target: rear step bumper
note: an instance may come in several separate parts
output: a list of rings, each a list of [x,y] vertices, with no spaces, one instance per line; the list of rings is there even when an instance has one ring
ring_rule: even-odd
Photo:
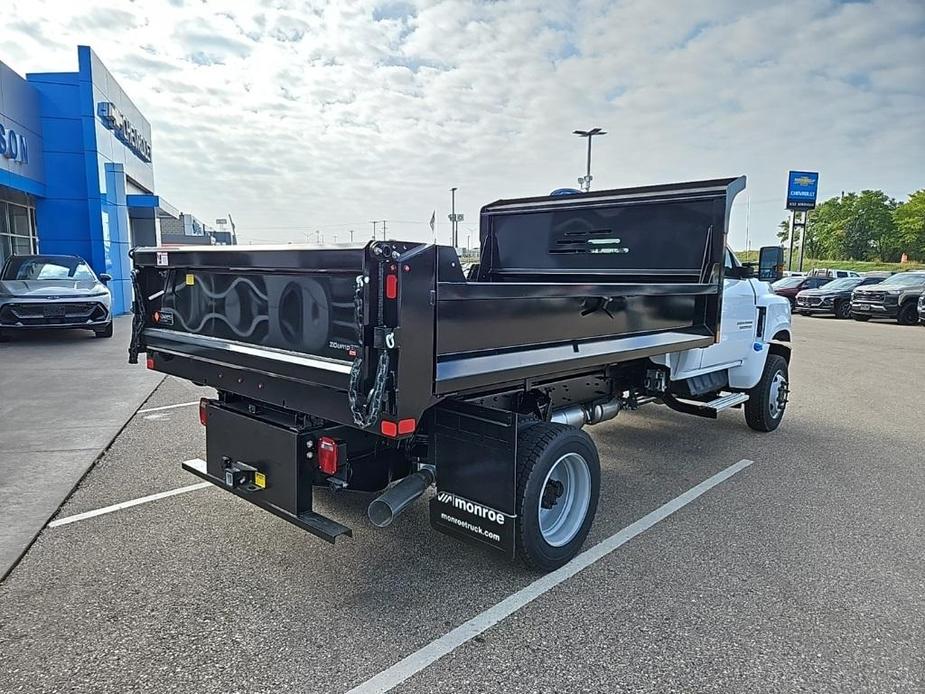
[[[312,534],[333,544],[338,537],[343,536],[352,537],[352,530],[344,525],[311,511],[303,512],[297,515],[259,498],[245,487],[232,488],[226,485],[224,479],[208,474],[206,461],[199,459],[182,462],[183,469],[203,479],[224,490],[234,494]]]

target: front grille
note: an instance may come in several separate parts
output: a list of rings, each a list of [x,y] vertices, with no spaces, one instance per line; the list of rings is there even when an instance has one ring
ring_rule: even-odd
[[[857,302],[878,303],[883,302],[886,296],[885,292],[867,292],[863,293],[855,294],[853,301]]]
[[[823,302],[822,298],[818,297],[798,297],[797,301],[798,305],[804,306],[813,307],[821,306]]]
[[[48,303],[30,302],[28,303],[13,303],[5,305],[0,313],[0,324],[29,326],[81,324],[103,320],[106,316],[106,308],[98,302],[88,302]]]

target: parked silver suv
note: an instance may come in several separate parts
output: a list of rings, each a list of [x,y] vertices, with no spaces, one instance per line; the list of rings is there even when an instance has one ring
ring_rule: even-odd
[[[895,318],[900,324],[912,325],[918,322],[917,304],[919,297],[925,294],[925,271],[910,271],[898,273],[889,277],[882,282],[868,287],[860,287],[854,290],[851,301],[851,315],[855,320],[866,321],[873,317]]]

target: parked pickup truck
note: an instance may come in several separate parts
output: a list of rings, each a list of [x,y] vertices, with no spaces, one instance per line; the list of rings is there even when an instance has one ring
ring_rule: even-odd
[[[367,509],[371,523],[383,527],[434,484],[429,517],[435,530],[521,558],[539,571],[556,569],[578,553],[596,513],[601,469],[595,443],[582,429],[653,402],[686,414],[715,419],[720,411],[743,405],[747,425],[763,433],[778,428],[788,403],[791,326],[789,301],[776,296],[725,248],[732,199],[745,187],[745,177],[495,202],[481,209],[480,262],[465,275],[453,247],[397,240],[347,247],[227,247],[147,248],[134,250],[135,318],[130,359],[145,351],[147,367],[217,389],[218,398],[202,400],[199,417],[206,428],[206,460],[184,463],[186,470],[330,542],[353,530],[312,510],[313,487],[378,493]],[[770,279],[780,276],[780,248],[762,249],[760,269]]]
[[[854,319],[860,321],[868,321],[871,317],[892,318],[902,325],[914,325],[918,322],[917,304],[918,298],[925,293],[925,271],[909,271],[892,275],[881,282],[869,287],[859,287],[853,291],[851,299],[851,314]]]

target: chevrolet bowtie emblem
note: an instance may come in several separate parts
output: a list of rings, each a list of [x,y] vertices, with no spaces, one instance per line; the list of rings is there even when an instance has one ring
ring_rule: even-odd
[[[814,183],[815,179],[811,177],[807,176],[803,176],[793,179],[794,183],[801,186],[808,186]]]

